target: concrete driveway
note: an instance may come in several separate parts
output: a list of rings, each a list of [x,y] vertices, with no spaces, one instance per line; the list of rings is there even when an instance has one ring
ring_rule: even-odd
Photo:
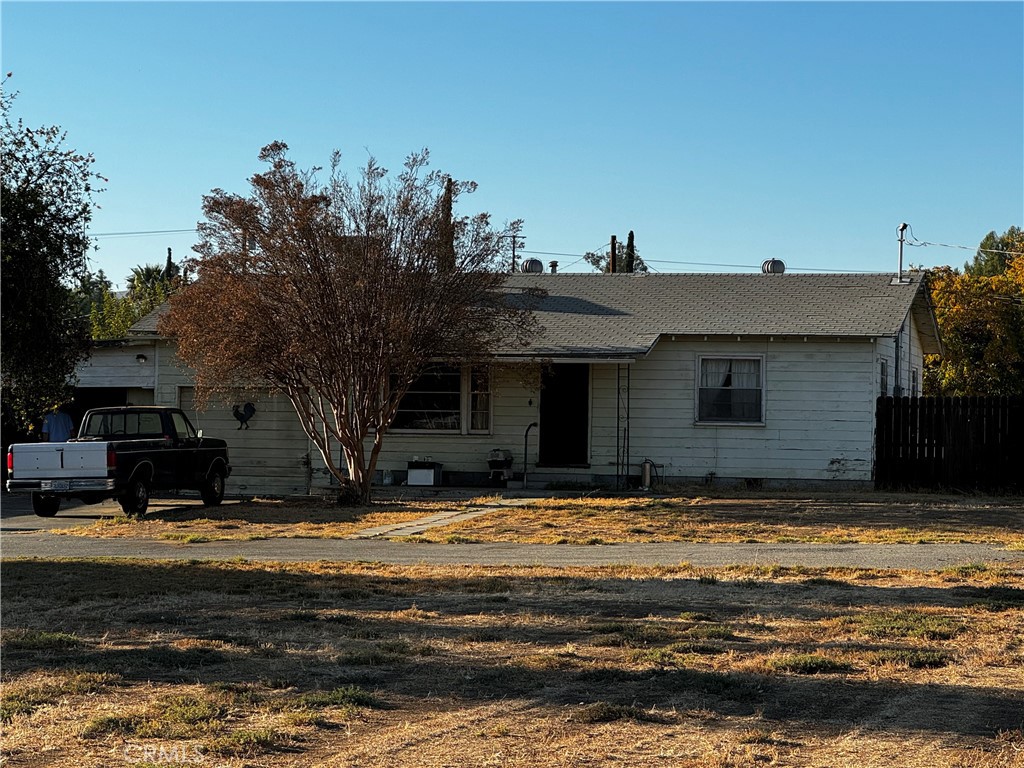
[[[75,500],[63,500],[60,510],[55,517],[49,518],[38,517],[32,512],[31,500],[28,494],[3,493],[0,497],[0,533],[29,532],[78,527],[106,518],[113,518],[123,514],[119,504],[112,499],[93,505],[87,505]],[[189,499],[150,499],[150,510],[158,509],[198,503]]]

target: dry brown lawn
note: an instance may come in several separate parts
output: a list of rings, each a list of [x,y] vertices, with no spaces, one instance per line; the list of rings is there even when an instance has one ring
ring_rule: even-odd
[[[614,567],[582,569],[128,561],[124,560],[4,561],[2,605],[4,764],[10,766],[202,765],[207,766],[817,766],[1019,766],[1024,764],[1024,580],[1019,573],[974,565],[934,574],[747,566],[723,569]]]
[[[436,542],[502,542],[590,544],[629,542],[691,542],[938,543],[961,542],[996,544],[1024,550],[1024,501],[1020,499],[911,495],[851,494],[807,496],[779,493],[770,495],[722,496],[681,495],[672,497],[622,496],[535,499],[525,506],[495,507],[493,512],[473,519],[429,530],[415,539]],[[458,500],[393,500],[376,502],[368,507],[344,508],[326,501],[254,500],[213,508],[159,501],[140,522],[117,516],[76,528],[58,529],[54,533],[102,537],[135,537],[187,542],[284,537],[344,538],[366,528],[411,521],[444,511],[470,509],[497,502],[498,498],[481,498]]]
[[[203,507],[194,502],[186,503],[165,500],[155,501],[142,519],[137,520],[118,515],[78,527],[53,529],[56,534],[109,538],[142,538],[191,543],[222,540],[250,540],[274,538],[345,538],[363,529],[412,521],[444,511],[466,507],[471,502],[407,501],[383,501],[367,507],[343,507],[325,500],[255,499],[239,502],[227,502],[217,507]]]
[[[868,494],[803,497],[784,494],[748,498],[695,496],[662,498],[639,497],[559,498],[539,500],[529,505],[431,530],[421,535],[424,540],[443,542],[449,540],[491,542],[508,541],[550,544],[591,544],[629,542],[739,542],[762,543],[804,542],[825,543],[937,543],[962,542],[1000,544],[1016,548],[1024,547],[1024,499],[988,499],[918,495],[886,496]]]

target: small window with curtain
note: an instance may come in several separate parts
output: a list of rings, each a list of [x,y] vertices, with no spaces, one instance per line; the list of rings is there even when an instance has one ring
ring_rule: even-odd
[[[699,369],[698,408],[698,423],[763,423],[763,394],[762,357],[700,357],[698,361]]]
[[[490,431],[491,408],[490,381],[489,370],[485,367],[474,367],[470,370],[469,381],[469,431],[475,433],[486,432]]]

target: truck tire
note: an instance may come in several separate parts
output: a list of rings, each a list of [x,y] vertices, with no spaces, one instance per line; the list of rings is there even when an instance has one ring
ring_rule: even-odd
[[[125,514],[130,517],[141,517],[147,511],[149,500],[149,489],[146,483],[142,480],[133,480],[129,485],[125,492],[120,496],[118,500]]]
[[[215,469],[201,486],[200,491],[203,503],[207,506],[216,506],[220,504],[224,498],[225,486],[225,477],[223,471],[219,469]]]
[[[56,516],[61,504],[61,500],[59,496],[40,493],[31,493],[33,511],[38,516],[47,518]]]

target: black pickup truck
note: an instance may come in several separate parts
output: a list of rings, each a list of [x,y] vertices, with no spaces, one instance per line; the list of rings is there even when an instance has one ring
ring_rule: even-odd
[[[9,492],[31,492],[34,513],[43,517],[52,517],[59,510],[62,498],[77,498],[87,503],[97,503],[109,498],[116,498],[127,515],[140,516],[146,512],[152,490],[198,489],[205,505],[218,505],[224,497],[225,481],[231,472],[225,440],[205,437],[194,428],[181,409],[153,406],[92,409],[86,413],[77,437],[63,443],[25,443],[10,446],[7,456]]]

